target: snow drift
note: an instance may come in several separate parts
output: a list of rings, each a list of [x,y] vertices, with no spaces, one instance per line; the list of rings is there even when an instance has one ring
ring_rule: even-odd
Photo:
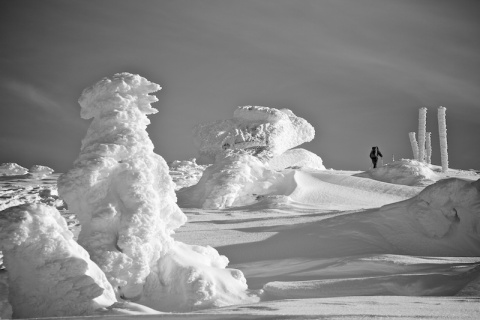
[[[179,254],[178,246],[171,237],[175,229],[185,223],[186,217],[176,204],[176,198],[168,167],[163,158],[153,152],[153,145],[145,131],[149,121],[146,115],[158,112],[150,104],[157,101],[157,97],[148,95],[161,87],[137,75],[122,73],[114,75],[111,79],[105,78],[83,92],[79,100],[82,118],[93,120],[83,141],[79,157],[74,163],[74,168],[58,179],[59,192],[71,211],[76,213],[82,226],[78,241],[90,254],[92,258],[102,269],[113,286],[118,298],[135,301],[158,310],[179,311],[218,306],[247,298],[245,279],[240,271],[226,271],[231,276],[220,276],[228,260],[220,255],[212,248],[206,249],[201,260],[186,259],[183,255],[198,256],[198,248],[185,245]],[[176,295],[177,299],[162,299],[180,291],[184,293]]]
[[[425,186],[433,183],[437,178],[437,174],[431,169],[431,165],[416,160],[402,159],[391,163],[386,164],[386,165],[357,174],[354,176],[369,178],[385,182],[404,185],[415,186]]]

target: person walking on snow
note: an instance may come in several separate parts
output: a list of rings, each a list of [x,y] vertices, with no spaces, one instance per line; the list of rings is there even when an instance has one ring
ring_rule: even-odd
[[[374,147],[372,147],[372,149],[370,153],[370,157],[372,161],[373,165],[373,168],[376,168],[377,163],[378,159],[379,156],[383,158],[383,156],[379,150],[380,149],[376,146]]]

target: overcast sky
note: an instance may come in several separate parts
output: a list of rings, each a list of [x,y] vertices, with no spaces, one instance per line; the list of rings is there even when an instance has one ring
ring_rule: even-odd
[[[432,131],[433,162],[440,165],[437,121],[437,106],[446,106],[450,167],[465,169],[480,167],[480,1],[404,0],[334,0],[330,1],[284,0],[85,0],[81,1],[63,0],[6,0],[0,3],[0,162],[15,162],[26,167],[36,164],[47,165],[60,172],[68,171],[77,155],[89,122],[80,118],[77,100],[82,90],[104,77],[119,72],[136,73],[164,87],[157,95],[160,101],[154,105],[160,112],[150,117],[152,123],[148,130],[156,151],[168,161],[187,159],[196,156],[192,143],[191,128],[199,122],[231,118],[236,107],[243,105],[259,105],[277,108],[288,108],[311,123],[316,129],[316,139],[302,146],[320,156],[327,168],[365,170],[370,166],[369,152],[372,146],[379,146],[386,162],[401,158],[413,158],[407,132],[418,130],[418,108],[427,107],[427,131]]]

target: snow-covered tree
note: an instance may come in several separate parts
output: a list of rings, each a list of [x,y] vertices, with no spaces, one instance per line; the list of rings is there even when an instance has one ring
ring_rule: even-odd
[[[419,111],[418,133],[418,160],[421,162],[425,162],[425,147],[426,125],[426,118],[427,108],[420,108]]]
[[[419,159],[419,150],[418,145],[416,139],[416,133],[414,132],[410,132],[409,135],[409,137],[412,149],[414,159],[417,160]]]
[[[446,172],[448,168],[448,153],[447,148],[448,150],[447,140],[446,117],[446,108],[440,106],[438,109],[438,120],[439,134],[440,146],[441,160],[442,172]]]
[[[426,163],[431,164],[432,147],[431,142],[431,132],[427,132],[426,135]]]

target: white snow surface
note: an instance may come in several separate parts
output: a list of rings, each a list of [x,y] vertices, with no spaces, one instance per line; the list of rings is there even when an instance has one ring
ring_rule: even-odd
[[[204,264],[194,259],[187,259],[181,255],[194,255],[202,250],[184,245],[180,255],[172,236],[175,230],[186,222],[186,217],[177,205],[173,182],[169,174],[169,169],[164,159],[153,152],[153,145],[146,131],[149,121],[146,115],[158,112],[150,104],[158,100],[150,94],[161,87],[137,75],[122,73],[102,80],[84,91],[79,100],[82,118],[93,120],[83,141],[80,154],[70,171],[60,176],[58,182],[59,194],[67,202],[69,209],[76,214],[82,226],[78,240],[104,272],[114,288],[118,298],[133,301],[161,311],[182,311],[223,305],[223,303],[239,303],[248,298],[244,276],[240,271],[222,271],[226,263],[219,264],[214,261],[229,261],[224,257],[220,257],[214,248],[204,249]],[[161,299],[172,292],[183,292],[175,299]]]
[[[217,156],[227,149],[242,150],[247,150],[252,154],[261,158],[265,158],[269,159],[303,143],[310,141],[314,138],[315,132],[314,128],[304,119],[295,115],[290,109],[279,109],[257,106],[245,106],[236,108],[232,119],[218,121],[200,124],[195,127],[193,131],[194,141],[199,153],[198,159],[198,164],[213,164]]]
[[[0,176],[8,176],[23,175],[28,173],[28,169],[25,168],[15,163],[3,163],[1,164],[0,165]]]
[[[325,170],[326,168],[323,164],[323,160],[317,155],[305,149],[301,148],[295,148],[286,151],[270,160],[268,163],[271,169],[278,170],[282,170],[288,167],[306,168],[310,168],[320,170]]]
[[[440,167],[432,166],[437,182],[428,187],[400,185],[352,176],[359,171],[320,170],[282,170],[284,187],[291,193],[297,190],[295,200],[285,195],[267,195],[250,205],[223,210],[183,209],[190,221],[175,231],[172,250],[162,265],[170,270],[162,281],[188,275],[195,280],[195,268],[188,267],[190,259],[201,261],[199,256],[183,253],[190,245],[199,246],[202,257],[208,257],[208,246],[216,247],[219,253],[229,257],[230,267],[241,270],[251,290],[265,289],[258,302],[180,314],[144,315],[149,319],[313,319],[324,317],[335,319],[369,318],[395,319],[477,319],[480,275],[480,244],[478,232],[478,196],[479,175],[469,171],[452,170],[442,174]],[[172,287],[165,296],[181,299],[188,286]],[[209,264],[219,266],[226,261],[222,259],[206,259],[199,269],[210,269]],[[115,304],[103,312],[126,312]],[[228,269],[220,269],[224,276],[230,277]],[[141,310],[137,304],[137,312],[147,314],[153,311]],[[202,282],[193,280],[191,287],[200,286]],[[69,226],[74,231],[80,227],[72,222]],[[68,219],[74,212],[61,212]],[[206,275],[211,276],[219,272],[210,270]],[[89,319],[104,319],[97,315]]]

